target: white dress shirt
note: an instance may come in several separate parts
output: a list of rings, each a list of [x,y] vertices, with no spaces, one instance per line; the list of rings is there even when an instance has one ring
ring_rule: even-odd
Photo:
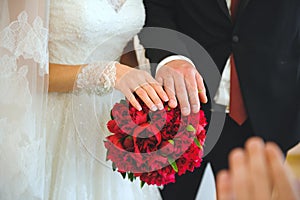
[[[215,103],[226,107],[226,112],[229,113],[230,93],[230,77],[231,71],[230,60],[229,57],[224,68],[219,86],[219,87],[214,98]],[[174,56],[170,56],[162,60],[158,65],[156,71],[158,71],[158,69],[169,62],[176,60],[185,60],[189,62],[195,67],[194,63],[188,58],[184,56],[178,55],[172,55]],[[230,9],[229,9],[231,4],[231,0],[226,0],[227,6],[229,10],[229,14],[230,13]]]
[[[231,70],[230,59],[228,58],[224,69],[222,75],[219,87],[214,98],[215,103],[221,105],[226,106],[226,112],[229,113],[230,97],[230,78]],[[226,0],[227,6],[229,10],[229,12],[231,15],[230,10],[231,0]]]

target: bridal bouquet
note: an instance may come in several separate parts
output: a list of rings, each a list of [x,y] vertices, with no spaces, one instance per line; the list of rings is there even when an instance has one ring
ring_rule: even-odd
[[[166,102],[164,105],[164,109],[153,112],[149,110],[145,104],[139,99],[138,99],[143,109],[140,111],[136,110],[128,101],[123,100],[119,103],[115,104],[111,112],[111,119],[107,124],[108,129],[113,134],[106,138],[105,145],[107,149],[107,160],[111,160],[113,164],[113,169],[121,173],[125,179],[125,177],[132,181],[138,177],[141,181],[141,187],[145,184],[161,186],[175,181],[175,174],[181,175],[188,171],[192,171],[201,165],[203,153],[203,147],[206,135],[205,127],[207,123],[206,119],[202,110],[198,113],[187,116],[181,116],[180,107],[170,108]]]

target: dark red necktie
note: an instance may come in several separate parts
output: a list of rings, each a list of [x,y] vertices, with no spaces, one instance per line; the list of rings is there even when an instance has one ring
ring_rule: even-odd
[[[247,118],[247,114],[242,96],[239,82],[237,73],[233,54],[231,54],[230,59],[231,70],[230,83],[230,110],[229,115],[234,121],[240,125],[241,125],[245,122]],[[236,15],[239,3],[239,0],[231,0],[231,4],[230,8],[232,20],[235,23]]]

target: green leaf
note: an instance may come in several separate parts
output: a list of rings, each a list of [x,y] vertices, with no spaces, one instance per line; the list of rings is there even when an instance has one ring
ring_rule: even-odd
[[[121,173],[121,174],[124,180],[126,178],[126,174],[128,173],[124,172],[126,173]]]
[[[167,111],[171,111],[171,107],[170,109],[169,105]]]
[[[129,179],[132,183],[134,179],[135,178],[133,173],[130,173],[129,171],[128,176]]]
[[[171,158],[168,158],[168,161],[170,165],[171,165],[175,172],[178,172],[178,168],[175,160]]]
[[[186,128],[187,131],[191,132],[195,132],[196,131],[194,127],[192,125],[188,125]]]
[[[112,114],[112,110],[111,109],[110,114],[111,120],[114,120],[114,118]]]
[[[109,151],[107,149],[106,156],[106,161],[109,161],[108,157]]]
[[[145,182],[143,181],[140,182],[140,186],[142,189],[145,184]]]
[[[151,121],[151,120],[154,114],[153,112],[149,112],[147,116],[148,121],[152,122]]]
[[[128,102],[124,99],[123,99],[119,102],[122,104],[126,105],[127,103]]]
[[[202,149],[202,147],[199,140],[197,140],[199,139],[195,137],[194,140],[195,144],[201,149]]]
[[[201,151],[203,151],[203,146],[200,146]]]
[[[172,144],[173,146],[174,144],[174,140],[168,140],[168,142]]]
[[[112,163],[112,167],[113,171],[116,171],[116,167],[115,163]]]
[[[123,140],[127,139],[133,140],[133,137],[130,135],[126,136],[124,139],[120,139],[120,141],[125,141]]]

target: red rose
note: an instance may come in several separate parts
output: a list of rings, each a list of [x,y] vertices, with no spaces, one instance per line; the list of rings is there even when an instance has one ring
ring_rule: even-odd
[[[170,128],[168,127],[164,127],[161,131],[162,139],[166,141],[168,140],[172,140],[176,134],[176,132],[172,133],[174,132],[170,132]]]
[[[183,131],[183,132],[178,133],[174,139],[174,154],[176,157],[177,158],[185,153],[193,142],[194,142],[194,138],[189,137],[189,133],[187,131]]]
[[[122,142],[121,144],[122,138],[125,136],[121,134],[113,134],[115,135],[108,136],[107,139],[108,141],[105,143],[112,143],[114,146],[120,148],[118,149],[123,149]]]
[[[174,183],[175,181],[175,171],[171,168],[173,167],[168,166],[160,170],[148,173],[144,173],[140,176],[140,180],[150,185],[155,185],[159,186],[164,185],[170,183]]]
[[[131,116],[134,123],[135,121],[135,124],[139,125],[145,123],[149,122],[148,121],[148,113],[147,113],[143,111],[136,111],[135,113],[131,114]]]
[[[136,95],[135,96],[137,101],[138,101],[142,108],[142,110],[148,113],[149,111],[149,109],[145,103]],[[129,106],[130,108],[130,113],[133,113],[137,111],[133,106],[133,105],[130,104]]]
[[[124,149],[125,150],[131,152],[135,151],[134,150],[134,145],[132,136],[128,136],[123,140],[122,145]]]
[[[167,122],[166,123],[166,118],[167,114],[165,110],[159,110],[155,112],[151,112],[150,121],[151,124],[155,125],[157,129],[162,130],[164,126],[165,126]]]
[[[143,160],[141,155],[130,152],[129,152],[122,154],[122,161],[121,159],[116,162],[115,162],[118,169],[118,170],[130,172],[140,172],[140,166],[143,165]]]
[[[121,121],[120,125],[118,122],[116,122],[119,127],[120,128],[122,132],[124,132],[128,135],[133,135],[133,131],[138,125],[134,123],[134,122],[130,120],[131,121],[127,121],[123,120],[125,121]]]
[[[161,170],[163,168],[169,165],[168,160],[168,158],[167,157],[163,157],[157,154],[156,154],[152,156],[152,159],[149,157],[147,164],[149,167],[148,166],[146,170],[146,165],[145,167],[146,171],[144,172],[149,172]]]
[[[203,127],[200,129],[202,130],[197,133],[197,137],[201,145],[202,146],[203,146],[205,141],[206,135],[206,131]]]
[[[124,172],[128,171],[135,172],[141,172],[140,167],[143,163],[143,159],[141,155],[130,152],[125,151],[115,147],[112,143],[107,142],[106,141],[105,146],[108,150],[107,155],[107,159],[111,160],[115,165],[118,169],[119,171]]]
[[[163,141],[160,145],[159,147],[159,151],[162,156],[167,156],[171,154],[174,154],[175,147],[174,149],[174,144],[172,144],[168,141]]]
[[[204,128],[207,124],[207,120],[205,116],[205,114],[203,110],[201,110],[199,111],[200,117],[200,122],[199,122]]]
[[[195,144],[192,144],[190,147],[182,156],[183,157],[187,160],[188,163],[186,167],[187,167],[187,170],[192,171],[190,172],[194,171],[195,166],[196,167],[199,167],[202,161],[202,157],[203,153]]]
[[[143,153],[147,153],[151,152],[156,151],[161,142],[161,136],[160,132],[156,127],[151,124],[146,123],[136,127],[133,131],[133,136],[135,148],[135,152],[139,153],[139,152]]]
[[[107,124],[107,126],[108,130],[112,133],[117,133],[124,134],[124,132],[120,129],[115,120],[110,120]]]
[[[121,119],[125,116],[128,116],[129,118],[129,110],[128,112],[129,106],[127,105],[122,103],[118,103],[116,104],[115,104],[111,112],[111,114],[114,120],[115,119]]]
[[[188,168],[188,160],[186,158],[182,157],[180,158],[179,158],[176,162],[178,169],[178,175],[180,176],[186,173],[186,172]]]

